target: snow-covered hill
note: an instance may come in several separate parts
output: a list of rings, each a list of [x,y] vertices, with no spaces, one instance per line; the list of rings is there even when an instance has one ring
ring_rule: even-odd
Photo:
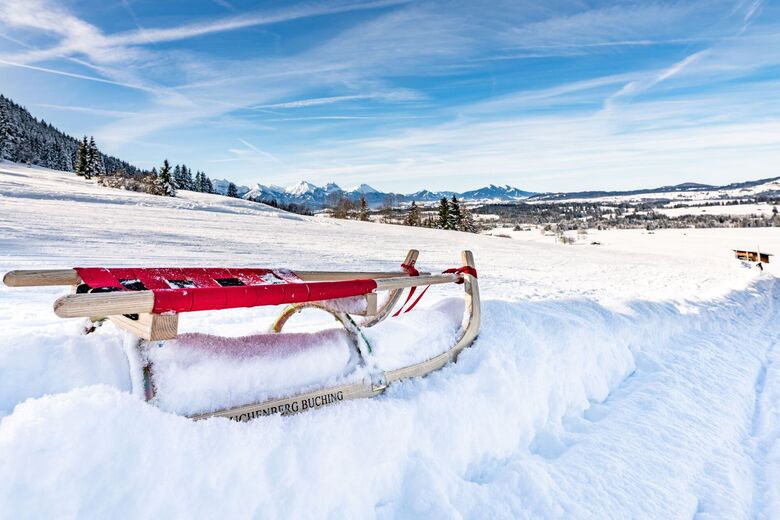
[[[629,191],[598,191],[536,194],[532,197],[532,201],[565,201],[574,202],[578,201],[629,202],[654,201],[668,201],[678,204],[699,204],[710,201],[721,201],[738,200],[754,196],[775,197],[780,197],[780,177],[729,184],[722,186],[715,186],[693,183],[684,183],[679,185]]]
[[[223,265],[376,270],[396,268],[408,247],[421,249],[420,268],[434,270],[453,265],[461,248],[474,250],[482,288],[484,321],[480,337],[457,362],[426,378],[397,384],[377,399],[354,401],[292,417],[270,417],[241,425],[221,419],[194,422],[149,406],[131,396],[122,335],[109,324],[90,336],[81,335],[79,322],[55,318],[50,303],[65,289],[0,289],[0,516],[11,518],[86,517],[370,518],[374,517],[565,518],[777,518],[780,514],[780,288],[776,256],[763,274],[734,260],[730,248],[759,243],[763,251],[780,253],[780,237],[775,229],[728,229],[601,232],[598,245],[564,246],[517,234],[511,239],[437,230],[297,216],[244,200],[186,192],[170,198],[113,190],[59,172],[0,164],[0,270],[88,265]],[[181,329],[236,336],[263,332],[279,309],[258,308],[182,315]],[[433,287],[420,305],[422,314],[459,290]]]

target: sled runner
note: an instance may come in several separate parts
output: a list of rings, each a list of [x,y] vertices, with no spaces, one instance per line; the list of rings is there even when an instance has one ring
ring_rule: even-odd
[[[455,360],[460,352],[475,340],[480,327],[480,303],[476,269],[471,251],[461,252],[462,266],[445,270],[440,274],[420,273],[414,268],[419,252],[410,249],[398,272],[293,271],[285,269],[227,268],[78,268],[63,270],[14,271],[5,274],[4,283],[12,287],[71,285],[73,292],[54,301],[54,312],[61,318],[85,317],[90,319],[89,332],[106,319],[138,338],[127,352],[131,367],[140,373],[131,376],[134,392],[152,403],[157,402],[154,366],[149,351],[150,345],[161,346],[165,341],[177,339],[179,313],[287,304],[267,335],[255,337],[258,344],[284,346],[283,339],[294,334],[280,334],[290,318],[305,308],[327,312],[343,326],[351,348],[350,361],[360,379],[344,378],[345,383],[332,386],[309,385],[308,391],[291,395],[276,395],[266,400],[188,415],[196,419],[217,416],[243,421],[270,414],[291,414],[349,399],[377,396],[390,384],[401,379],[426,375]],[[415,307],[431,285],[462,284],[465,291],[464,311],[460,325],[447,350],[426,359],[404,366],[382,370],[373,360],[372,345],[363,332],[388,318],[409,312]],[[175,342],[177,348],[187,348],[183,337]]]

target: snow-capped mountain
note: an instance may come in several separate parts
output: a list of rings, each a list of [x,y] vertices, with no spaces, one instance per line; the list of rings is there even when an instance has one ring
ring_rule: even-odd
[[[277,200],[285,198],[287,194],[284,188],[274,185],[268,186],[258,183],[253,186],[249,191],[242,196],[244,199],[260,201],[263,200]]]
[[[523,199],[533,195],[534,193],[522,190],[508,185],[498,186],[491,184],[489,186],[475,190],[464,192],[460,194],[460,198],[467,200],[495,200],[502,201]]]
[[[449,191],[437,191],[423,190],[409,194],[400,194],[380,191],[367,184],[362,183],[348,189],[343,189],[334,183],[328,183],[323,188],[308,181],[301,181],[285,188],[258,184],[247,190],[243,197],[248,200],[305,205],[313,209],[321,209],[339,198],[343,197],[356,202],[363,196],[371,208],[379,207],[391,200],[395,203],[406,204],[413,202],[422,203],[434,203],[445,197],[450,198],[454,195],[468,202],[509,202],[523,199],[535,194],[508,185],[502,186],[491,185],[480,189],[460,193]]]
[[[214,188],[214,192],[223,195],[227,195],[229,185],[231,181],[224,179],[216,179],[211,181]],[[242,185],[236,185],[237,189],[238,196],[242,197],[251,190],[249,187]]]
[[[301,181],[297,183],[286,188],[285,192],[295,197],[299,197],[307,195],[315,192],[322,189],[311,183],[307,181]]]
[[[780,192],[780,177],[718,186],[695,183],[689,183],[628,191],[596,191],[561,193],[533,193],[508,185],[499,186],[492,184],[478,189],[462,192],[421,190],[410,194],[402,194],[379,191],[364,182],[346,190],[334,183],[329,183],[322,187],[308,181],[301,181],[286,187],[258,184],[251,188],[244,186],[238,186],[238,195],[249,200],[269,202],[286,205],[295,204],[309,207],[314,210],[323,208],[343,197],[356,202],[363,196],[371,208],[378,208],[388,203],[397,204],[409,204],[414,201],[419,204],[434,204],[444,197],[450,198],[454,195],[461,200],[473,203],[509,203],[528,199],[539,201],[561,201],[575,199],[617,198],[636,199],[730,199],[760,195],[776,197]],[[215,192],[223,194],[227,192],[228,180],[215,180]]]
[[[335,183],[331,182],[331,183],[326,184],[324,188],[327,193],[342,191],[340,187]]]
[[[378,193],[380,192],[367,184],[359,184],[346,191],[351,192],[355,192],[363,194]]]

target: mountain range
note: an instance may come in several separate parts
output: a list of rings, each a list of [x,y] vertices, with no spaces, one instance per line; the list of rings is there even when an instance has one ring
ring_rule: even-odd
[[[324,186],[319,186],[307,181],[302,181],[286,187],[271,185],[256,184],[252,187],[244,186],[237,186],[239,195],[245,199],[266,202],[273,201],[282,205],[295,204],[304,205],[312,209],[322,209],[344,197],[356,203],[363,195],[371,208],[377,208],[389,203],[396,204],[406,204],[414,201],[421,204],[437,202],[443,197],[450,198],[454,196],[467,202],[511,202],[525,199],[536,194],[507,185],[503,186],[490,185],[476,190],[462,192],[422,190],[411,194],[400,194],[380,191],[366,184],[361,184],[345,189],[334,183],[329,183]],[[228,180],[217,180],[213,182],[216,193],[226,194],[229,184]]]
[[[525,201],[562,201],[574,199],[593,199],[607,197],[631,197],[661,199],[671,199],[689,195],[693,198],[733,198],[741,196],[762,194],[774,197],[780,196],[780,177],[728,184],[720,186],[688,182],[676,185],[634,190],[612,191],[591,191],[534,193],[507,185],[497,186],[492,184],[479,189],[462,192],[421,190],[411,194],[400,194],[380,191],[366,184],[344,189],[332,182],[320,187],[305,180],[286,187],[271,185],[238,186],[238,195],[246,199],[263,202],[273,201],[281,205],[295,204],[317,210],[332,205],[343,197],[355,202],[364,196],[370,208],[377,208],[390,203],[394,205],[415,202],[423,205],[436,203],[444,197],[450,198],[454,195],[460,200],[471,203],[509,203]],[[216,193],[226,194],[229,184],[228,180],[215,180],[214,185]]]

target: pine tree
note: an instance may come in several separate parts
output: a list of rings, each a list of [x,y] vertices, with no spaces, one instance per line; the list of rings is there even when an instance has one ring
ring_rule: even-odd
[[[367,203],[365,197],[362,193],[359,202],[358,220],[362,221],[369,221],[369,213]]]
[[[176,197],[176,187],[171,172],[171,167],[167,159],[165,159],[158,176],[158,181],[160,188],[161,194],[167,196],[172,197]]]
[[[437,227],[441,229],[449,229],[449,204],[447,198],[443,197],[440,201],[438,212],[438,218]]]
[[[421,225],[420,218],[420,214],[419,207],[417,206],[415,201],[412,201],[408,215],[406,216],[405,223],[406,225],[411,226],[419,227]]]
[[[194,181],[191,170],[184,165],[182,165],[182,174],[184,181],[184,189],[190,190],[194,190]]]
[[[194,182],[193,184],[192,191],[198,192],[202,192],[203,190],[204,185],[203,178],[203,174],[199,171],[197,171],[194,178]]]
[[[76,161],[75,173],[80,176],[83,176],[88,179],[90,178],[89,165],[89,153],[88,149],[89,145],[85,135],[82,140],[79,142]]]
[[[184,180],[183,178],[181,166],[177,164],[173,170],[173,179],[177,189],[183,189]]]
[[[229,182],[229,184],[227,190],[227,196],[230,197],[237,198],[239,197],[237,187],[233,182]]]
[[[102,156],[97,147],[95,142],[94,137],[90,137],[87,150],[88,164],[88,168],[90,176],[99,176],[104,174],[105,172]]]
[[[146,175],[145,186],[145,191],[150,194],[157,195],[161,195],[160,185],[157,170],[154,166],[151,171]]]
[[[459,230],[464,232],[475,233],[479,230],[473,216],[472,212],[464,205],[460,209],[462,217],[460,226]]]
[[[459,202],[454,194],[449,204],[448,219],[448,225],[447,229],[456,230],[460,230],[462,225],[462,216]]]
[[[7,152],[10,148],[11,138],[11,133],[10,120],[7,107],[6,107],[5,98],[0,97],[0,160],[7,158]]]
[[[204,183],[204,187],[203,192],[206,193],[214,193],[214,189],[213,184],[209,177],[204,173],[203,176]]]

